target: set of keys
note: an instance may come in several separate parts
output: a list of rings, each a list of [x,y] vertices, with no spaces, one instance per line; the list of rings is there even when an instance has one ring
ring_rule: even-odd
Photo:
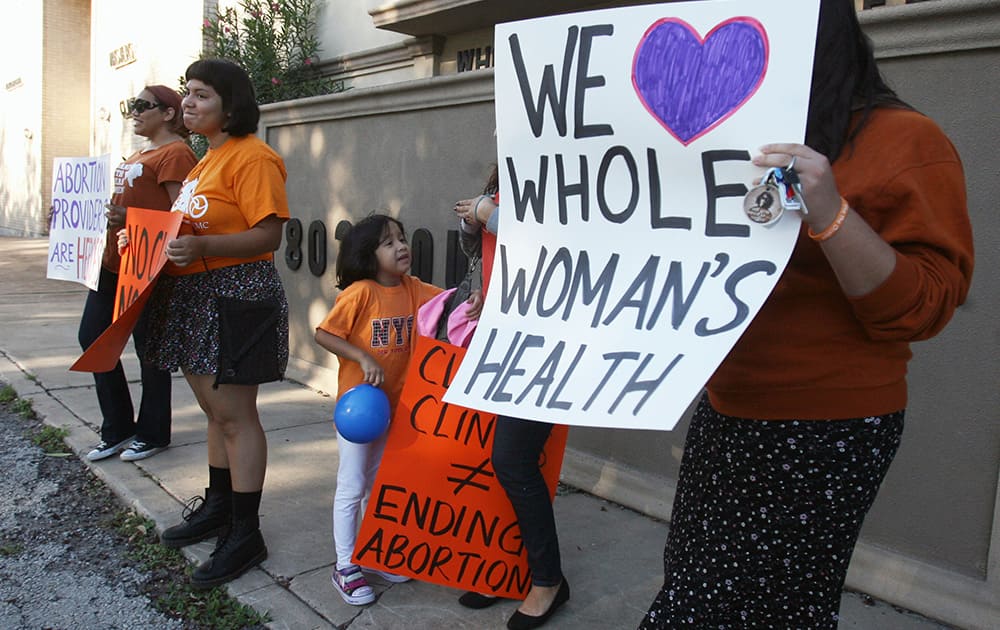
[[[765,227],[770,227],[777,223],[786,211],[799,211],[807,215],[808,210],[803,197],[799,178],[794,169],[794,160],[786,167],[775,167],[766,171],[761,179],[760,184],[752,188],[745,197],[743,209],[750,220]]]

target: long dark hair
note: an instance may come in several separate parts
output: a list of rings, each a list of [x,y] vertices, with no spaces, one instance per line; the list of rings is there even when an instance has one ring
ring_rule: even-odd
[[[343,290],[356,281],[367,279],[375,279],[378,271],[378,263],[375,252],[391,222],[396,224],[405,238],[405,231],[401,221],[384,214],[372,214],[355,224],[342,239],[336,262],[337,274],[337,287]]]
[[[494,163],[483,189],[483,194],[491,196],[495,195],[499,190],[499,180],[498,165]]]
[[[821,0],[813,69],[806,137],[806,144],[827,157],[832,164],[846,147],[850,144],[867,123],[871,113],[877,106],[891,106],[909,108],[886,83],[877,66],[871,41],[861,30],[853,0]],[[861,112],[858,122],[852,126],[852,115],[857,111]]]

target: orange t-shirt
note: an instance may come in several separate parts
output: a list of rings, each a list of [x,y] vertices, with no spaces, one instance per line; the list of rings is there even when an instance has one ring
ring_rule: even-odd
[[[136,152],[118,166],[114,174],[114,184],[111,203],[120,206],[169,211],[172,203],[164,184],[170,182],[182,183],[197,160],[195,154],[187,144],[179,140],[154,148]],[[110,227],[102,263],[105,268],[117,274],[120,266],[120,257],[117,247],[117,230]]]
[[[244,232],[271,215],[286,219],[290,217],[285,186],[287,175],[283,161],[279,155],[258,137],[252,136],[231,137],[216,149],[210,149],[187,176],[171,211],[184,213],[182,230],[190,230],[196,235],[229,234]],[[192,264],[182,268],[169,264],[166,271],[173,275],[186,275],[239,264],[274,259],[271,251],[253,257],[241,258],[210,256],[205,258],[204,264]]]
[[[384,370],[384,382],[382,386],[393,410],[398,402],[413,344],[415,317],[419,307],[444,290],[438,287],[424,282],[414,276],[403,275],[399,286],[386,287],[372,280],[355,281],[339,294],[331,310],[317,328],[341,338],[371,354]],[[364,380],[359,362],[339,358],[338,397]]]

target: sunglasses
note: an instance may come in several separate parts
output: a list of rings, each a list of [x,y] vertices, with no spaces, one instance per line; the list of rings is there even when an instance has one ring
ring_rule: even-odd
[[[134,115],[138,115],[155,108],[163,108],[163,105],[158,103],[153,103],[144,99],[138,98],[130,99],[129,106],[129,111]]]

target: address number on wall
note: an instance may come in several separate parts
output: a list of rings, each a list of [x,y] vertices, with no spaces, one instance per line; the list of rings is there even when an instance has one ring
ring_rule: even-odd
[[[297,272],[305,261],[311,274],[319,278],[326,273],[329,265],[327,253],[327,228],[322,220],[312,220],[304,231],[301,219],[293,218],[285,223],[285,242],[284,259],[289,269]],[[426,282],[433,282],[434,252],[434,241],[433,234],[425,228],[417,228],[410,237],[411,255],[411,273]],[[445,281],[443,285],[447,288],[455,286],[461,281],[468,266],[468,261],[459,245],[458,230],[449,230],[446,239]],[[341,241],[352,226],[351,221],[343,220],[338,223],[334,232],[334,240]]]

